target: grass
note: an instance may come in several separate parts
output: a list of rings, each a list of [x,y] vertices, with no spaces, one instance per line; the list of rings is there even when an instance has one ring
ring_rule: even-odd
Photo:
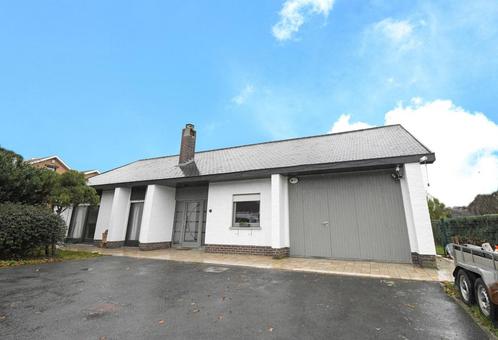
[[[483,315],[480,311],[477,305],[468,306],[464,304],[460,297],[458,290],[452,282],[444,282],[443,284],[444,290],[447,295],[460,301],[464,308],[472,317],[476,322],[486,329],[496,337],[498,337],[498,329],[493,325],[492,321]]]
[[[38,264],[60,262],[68,260],[76,260],[92,258],[102,256],[101,254],[91,252],[67,250],[59,249],[55,257],[49,257],[41,256],[28,258],[24,259],[20,259],[0,260],[0,268],[18,266],[23,265]]]
[[[437,245],[436,243],[436,252],[438,255],[445,256],[445,250],[444,246],[440,245]]]

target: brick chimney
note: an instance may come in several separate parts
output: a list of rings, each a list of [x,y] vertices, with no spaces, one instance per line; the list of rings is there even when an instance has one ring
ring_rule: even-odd
[[[195,155],[195,150],[196,132],[193,124],[186,124],[185,128],[182,131],[181,145],[179,159],[179,165],[185,164],[193,160]]]

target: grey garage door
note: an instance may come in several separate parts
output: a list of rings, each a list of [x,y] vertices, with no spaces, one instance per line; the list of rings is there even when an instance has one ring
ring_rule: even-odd
[[[301,176],[297,184],[289,184],[290,251],[292,256],[323,257],[351,259],[360,259],[411,263],[408,234],[403,207],[400,184],[392,179],[388,171],[345,174]]]

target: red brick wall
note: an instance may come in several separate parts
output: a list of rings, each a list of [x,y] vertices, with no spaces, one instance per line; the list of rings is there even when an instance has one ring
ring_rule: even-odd
[[[205,251],[208,253],[234,254],[259,255],[278,257],[285,257],[289,256],[289,248],[285,248],[275,249],[271,247],[267,246],[255,246],[233,245],[209,244],[205,246]]]

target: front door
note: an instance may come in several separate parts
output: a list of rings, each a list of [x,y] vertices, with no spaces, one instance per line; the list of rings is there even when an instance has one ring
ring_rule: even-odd
[[[203,210],[204,200],[194,200],[192,201],[177,201],[176,217],[174,234],[173,238],[175,243],[183,247],[197,247],[201,245],[201,237],[203,218]]]

